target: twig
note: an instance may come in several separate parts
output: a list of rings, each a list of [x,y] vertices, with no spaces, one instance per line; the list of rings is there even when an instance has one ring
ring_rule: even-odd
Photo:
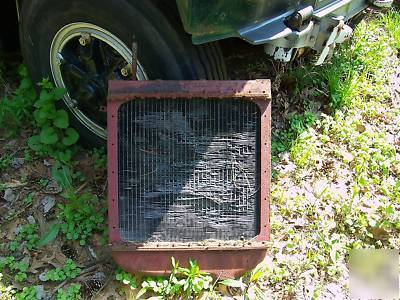
[[[75,193],[77,194],[81,191],[87,186],[87,182],[86,182],[80,186],[76,191]]]

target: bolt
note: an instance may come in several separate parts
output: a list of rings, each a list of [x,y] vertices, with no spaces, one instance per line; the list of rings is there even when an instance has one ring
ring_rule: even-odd
[[[77,108],[77,104],[78,104],[77,100],[73,99],[70,99],[69,102],[69,106],[72,108]]]
[[[122,76],[126,77],[131,76],[132,76],[132,69],[131,65],[127,65],[123,68],[122,68],[120,72],[121,72]]]
[[[86,33],[82,33],[80,39],[79,37],[79,42],[81,46],[86,46],[90,44],[91,42],[91,38],[90,34]]]

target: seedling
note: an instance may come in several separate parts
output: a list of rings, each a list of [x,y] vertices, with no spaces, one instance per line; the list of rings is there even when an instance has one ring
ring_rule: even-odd
[[[0,128],[7,128],[5,134],[11,136],[16,135],[20,131],[22,127],[31,124],[31,117],[34,103],[36,99],[36,93],[32,82],[28,76],[27,70],[23,65],[19,69],[19,74],[21,78],[21,82],[19,86],[11,98],[4,97],[0,102]]]
[[[63,289],[58,290],[56,297],[56,300],[79,300],[83,298],[80,295],[80,291],[81,285],[79,284],[74,284],[70,286],[66,291]]]
[[[45,280],[48,281],[63,281],[67,279],[75,279],[81,273],[81,269],[78,267],[76,265],[71,259],[68,259],[66,263],[63,268],[58,268],[48,271],[45,276]]]
[[[81,195],[77,195],[71,191],[63,194],[69,203],[65,204],[60,204],[59,207],[61,212],[58,217],[61,223],[61,229],[68,240],[79,240],[80,245],[85,245],[92,233],[101,231],[104,226],[104,219],[103,215],[105,211],[105,208],[99,208],[99,199],[94,195],[87,192]]]
[[[139,298],[149,292],[162,297],[162,299],[174,299],[180,295],[185,294],[187,298],[200,295],[202,292],[211,290],[212,277],[206,273],[201,271],[196,262],[192,260],[189,261],[189,268],[185,268],[179,267],[179,263],[173,258],[171,258],[172,266],[171,274],[168,279],[160,277],[156,278],[148,277],[142,282],[142,287],[137,296]]]
[[[23,200],[23,203],[28,206],[29,205],[31,205],[33,201],[33,197],[34,195],[33,193],[29,193]]]
[[[126,285],[127,285],[132,289],[136,289],[137,287],[136,281],[135,280],[132,275],[120,269],[118,269],[116,273],[116,280],[121,282]]]
[[[105,168],[107,162],[107,158],[106,154],[103,149],[93,149],[92,154],[95,161],[94,162],[94,167],[96,171],[100,170]]]
[[[38,300],[37,289],[34,285],[33,287],[24,287],[22,291],[22,292],[16,294],[15,299],[18,300]]]
[[[35,247],[39,239],[38,233],[38,226],[35,224],[28,224],[21,227],[17,235],[14,240],[10,242],[9,247],[10,251],[14,252],[20,250],[23,244],[29,250],[33,250]]]
[[[13,256],[11,256],[0,259],[0,272],[3,272],[7,267],[11,273],[14,274],[14,279],[19,282],[24,282],[27,278],[27,273],[29,266],[28,264],[21,262],[17,262]]]
[[[64,89],[56,88],[47,80],[43,80],[40,84],[41,90],[39,98],[34,104],[35,109],[34,114],[35,125],[39,130],[38,134],[31,137],[28,141],[29,147],[39,155],[45,155],[50,156],[61,162],[66,163],[70,162],[74,153],[76,152],[76,147],[74,147],[79,138],[79,135],[75,129],[68,127],[70,126],[68,113],[62,109],[57,109],[56,102],[63,98],[65,91]]]

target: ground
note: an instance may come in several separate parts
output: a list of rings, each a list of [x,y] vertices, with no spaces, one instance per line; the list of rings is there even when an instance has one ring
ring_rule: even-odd
[[[368,248],[398,249],[400,245],[400,54],[400,13],[394,10],[381,13],[373,12],[359,25],[351,42],[341,47],[330,63],[322,67],[313,67],[311,55],[287,65],[274,63],[257,54],[243,54],[227,58],[231,79],[273,78],[273,172],[271,206],[271,240],[266,261],[248,276],[239,280],[213,285],[213,291],[201,294],[204,299],[211,298],[254,297],[254,291],[263,290],[261,298],[282,299],[348,299],[348,256],[351,249]],[[166,293],[164,288],[153,279],[145,279],[143,286],[139,279],[117,270],[106,249],[106,158],[101,150],[87,151],[75,145],[75,136],[62,112],[55,118],[45,113],[59,97],[59,92],[43,81],[40,95],[35,95],[25,70],[20,68],[21,82],[15,79],[19,57],[5,57],[0,71],[0,95],[4,98],[0,105],[0,236],[2,243],[0,249],[0,299],[35,299],[39,297],[55,297],[59,299],[85,299],[132,298],[144,286],[145,295]],[[204,284],[208,279],[197,274],[196,278]]]

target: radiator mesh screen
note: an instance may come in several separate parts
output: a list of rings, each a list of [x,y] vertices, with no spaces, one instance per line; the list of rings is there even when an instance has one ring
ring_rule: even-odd
[[[249,101],[239,100],[200,99],[196,100],[172,99],[128,101],[120,107],[118,115],[118,157],[119,227],[122,240],[138,242],[186,242],[210,240],[228,240],[251,239],[259,234],[259,139],[260,115],[257,105]]]

